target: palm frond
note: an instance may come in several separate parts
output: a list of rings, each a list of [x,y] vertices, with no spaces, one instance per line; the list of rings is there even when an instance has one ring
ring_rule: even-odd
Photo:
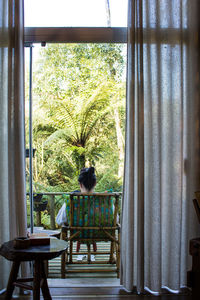
[[[94,130],[97,128],[97,124],[102,122],[101,121],[105,118],[106,114],[107,116],[110,112],[109,109],[105,110],[102,114],[95,116],[97,117],[93,119],[92,122],[88,123],[83,134],[85,142],[86,143],[93,134]]]
[[[57,105],[55,114],[55,118],[56,122],[59,126],[60,127],[65,127],[63,128],[69,127],[73,133],[74,130],[74,135],[75,133],[77,140],[79,137],[79,135],[77,123],[77,117],[75,113],[74,106],[71,102],[70,100],[63,100],[61,101],[57,101]]]
[[[68,144],[74,143],[72,142],[76,139],[75,138],[71,133],[69,129],[61,129],[56,131],[48,137],[44,144],[45,146],[48,145],[49,145],[56,142],[56,141],[61,140],[59,139],[66,140],[64,141]]]
[[[89,99],[85,102],[81,112],[82,117],[81,124],[81,129],[82,137],[83,139],[86,134],[88,126],[89,127],[91,127],[91,120],[93,124],[94,123],[93,121],[94,117],[101,118],[101,115],[104,114],[104,110],[108,107],[110,102],[109,99],[109,94],[105,93],[105,84],[102,84]]]

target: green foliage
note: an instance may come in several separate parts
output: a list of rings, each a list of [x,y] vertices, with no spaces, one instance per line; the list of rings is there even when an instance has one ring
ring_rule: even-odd
[[[121,191],[122,185],[122,177],[119,173],[119,150],[118,139],[119,129],[124,136],[125,102],[125,65],[124,46],[116,44],[53,44],[41,49],[39,57],[34,64],[33,83],[33,146],[36,150],[33,167],[34,192],[68,192],[79,189],[77,178],[82,167],[92,165],[96,167],[97,177],[96,191],[103,191],[108,190]],[[56,211],[63,201],[62,196],[56,198]],[[117,110],[119,116],[118,127],[113,113]],[[42,214],[43,221],[48,223],[46,215]],[[28,138],[28,125],[25,134]],[[27,163],[27,182],[28,178],[28,161]]]
[[[44,224],[44,228],[47,229],[51,229],[50,222],[50,217],[48,211],[47,210],[43,212],[41,212],[41,224]]]
[[[102,173],[98,181],[96,186],[95,191],[99,192],[110,191],[121,192],[122,190],[122,180],[121,178],[119,179],[115,172],[114,174],[112,169],[107,169],[105,173],[104,174]]]

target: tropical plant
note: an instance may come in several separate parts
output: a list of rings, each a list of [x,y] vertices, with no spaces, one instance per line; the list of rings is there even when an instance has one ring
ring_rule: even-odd
[[[34,105],[34,117],[33,126],[34,146],[37,150],[35,159],[34,178],[35,186],[42,186],[47,190],[70,190],[77,189],[77,174],[82,167],[89,165],[95,165],[97,169],[97,174],[100,181],[105,183],[105,172],[112,170],[113,174],[107,177],[113,182],[112,186],[119,189],[121,185],[122,173],[120,167],[120,159],[123,164],[123,138],[124,128],[123,124],[125,109],[124,105],[125,100],[124,58],[121,45],[105,44],[61,44],[59,45],[48,45],[47,48],[41,50],[40,58],[34,68],[34,91],[33,95]]]

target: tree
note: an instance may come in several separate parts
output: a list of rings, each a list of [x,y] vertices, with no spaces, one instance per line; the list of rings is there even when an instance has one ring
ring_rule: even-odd
[[[124,118],[125,80],[123,80],[124,72],[124,58],[121,45],[105,44],[62,44],[60,45],[49,45],[46,49],[42,49],[40,58],[34,70],[34,115],[35,115],[33,127],[34,133],[34,147],[37,148],[37,164],[35,170],[35,177],[40,181],[52,186],[65,187],[70,186],[79,171],[83,166],[91,164],[96,165],[101,172],[98,177],[102,178],[103,170],[103,166],[109,170],[113,169],[113,174],[117,173],[119,178],[121,176],[118,158],[122,156],[123,146],[123,136],[124,128],[121,123]]]
[[[51,119],[49,124],[55,124],[58,129],[52,134],[48,138],[45,143],[46,145],[57,142],[59,140],[63,140],[66,152],[70,154],[74,160],[77,173],[85,166],[87,161],[91,164],[92,160],[100,155],[100,146],[99,149],[95,138],[97,138],[99,142],[104,124],[107,124],[106,117],[109,113],[110,103],[110,97],[108,93],[108,88],[103,84],[97,88],[94,94],[90,98],[86,99],[80,98],[75,106],[73,99],[62,99],[55,101],[55,114],[53,119]]]

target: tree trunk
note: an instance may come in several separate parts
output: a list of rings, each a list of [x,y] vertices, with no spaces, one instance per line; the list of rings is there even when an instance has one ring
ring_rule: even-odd
[[[120,123],[120,121],[118,109],[116,106],[114,109],[114,115],[116,131],[117,138],[118,152],[119,161],[118,174],[118,178],[122,178],[123,174],[124,160],[124,139],[121,128]]]
[[[85,154],[81,154],[83,155],[80,155],[80,170],[83,168],[85,168],[86,158],[85,159]]]

